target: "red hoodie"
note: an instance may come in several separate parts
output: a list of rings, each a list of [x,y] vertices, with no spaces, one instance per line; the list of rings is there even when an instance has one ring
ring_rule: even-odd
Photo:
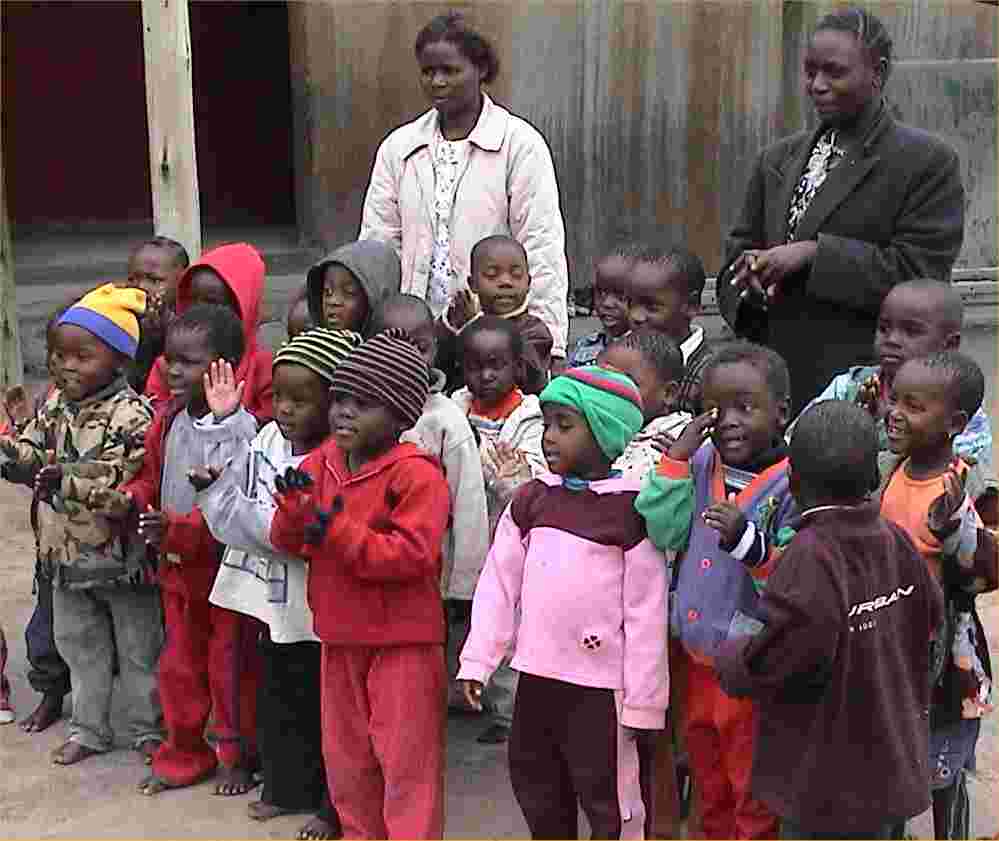
[[[190,278],[193,271],[199,268],[210,268],[218,274],[230,289],[237,301],[244,329],[245,351],[235,376],[246,383],[243,400],[245,408],[255,416],[261,425],[273,417],[271,388],[272,370],[272,351],[257,345],[257,332],[264,285],[265,267],[262,258],[254,247],[244,242],[217,247],[203,254],[200,260],[187,268],[178,283],[176,311],[181,315],[191,304]],[[155,361],[144,390],[158,410],[171,398],[163,369],[165,363],[162,356]]]
[[[315,485],[306,492],[289,492],[281,498],[271,526],[271,541],[278,550],[309,559],[308,600],[314,615],[314,630],[324,644],[343,646],[389,646],[411,644],[441,644],[445,641],[443,607],[439,589],[442,543],[450,512],[449,488],[437,461],[410,443],[399,444],[352,475],[337,444],[329,438],[303,461],[300,467],[311,475]],[[306,527],[317,523],[317,508],[330,514],[325,533],[314,543],[306,541]]]
[[[192,600],[208,601],[222,557],[222,546],[213,538],[199,508],[196,506],[186,514],[171,513],[167,529],[161,545],[157,577],[162,589],[182,594]],[[138,474],[119,489],[123,492],[131,493],[134,501],[133,512],[146,511],[148,506],[160,510],[160,494],[164,447],[170,425],[184,407],[167,403],[166,408],[157,411],[145,437],[145,458]],[[167,557],[172,554],[183,556],[183,565],[171,562]]]

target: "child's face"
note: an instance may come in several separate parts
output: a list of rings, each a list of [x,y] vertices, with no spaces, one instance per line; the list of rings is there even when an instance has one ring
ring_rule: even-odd
[[[389,407],[346,392],[333,392],[329,416],[330,430],[339,447],[353,466],[375,459],[395,444],[404,428],[404,424]]]
[[[191,304],[212,304],[227,307],[239,316],[241,315],[237,301],[232,291],[218,273],[208,267],[200,267],[193,270],[189,280]]]
[[[724,464],[737,467],[749,464],[774,444],[786,424],[788,407],[786,400],[778,401],[772,392],[762,371],[750,362],[742,361],[720,365],[710,370],[703,383],[703,408],[705,412],[718,409],[712,440]]]
[[[607,334],[615,338],[624,334],[630,329],[629,314],[629,278],[631,263],[626,258],[614,255],[603,258],[596,265],[594,285],[594,306],[596,314]]]
[[[562,404],[549,402],[542,404],[544,430],[542,442],[542,449],[550,470],[554,473],[562,475],[572,474],[585,478],[601,478],[606,476],[610,463],[596,441],[584,416],[578,411]]]
[[[905,361],[939,351],[958,348],[961,334],[944,324],[934,310],[935,298],[926,291],[916,288],[900,287],[890,293],[883,302],[875,332],[874,351],[886,380],[890,382]]]
[[[949,449],[952,438],[962,431],[968,420],[967,414],[957,409],[949,398],[945,382],[940,373],[926,366],[919,360],[911,360],[900,365],[888,394],[888,407],[885,422],[889,447],[893,453],[907,455],[917,460],[934,456]]]
[[[477,258],[474,272],[469,279],[470,288],[478,294],[483,312],[488,315],[505,316],[522,307],[527,297],[530,281],[528,267],[522,249],[513,243],[505,242],[494,242],[481,250]]]
[[[638,388],[643,402],[643,417],[646,424],[655,418],[663,416],[671,410],[679,389],[679,384],[675,381],[663,382],[655,366],[639,350],[618,345],[610,347],[601,353],[597,361],[599,365],[606,366],[625,374],[633,380]]]
[[[175,303],[176,287],[183,270],[176,260],[170,249],[150,244],[146,244],[132,255],[128,264],[128,284],[147,292],[147,315],[158,315],[161,308],[172,309]]]
[[[121,370],[121,355],[103,341],[84,328],[71,324],[62,324],[55,328],[53,362],[58,372],[58,382],[69,400],[79,401],[97,392],[111,383]]]
[[[387,312],[381,320],[383,328],[388,329],[396,328],[405,331],[417,349],[429,369],[433,369],[437,353],[437,337],[434,323],[415,309],[398,309]]]
[[[48,372],[53,382],[58,388],[62,388],[60,373],[60,369],[59,358],[55,351],[56,335],[57,328],[54,324],[46,331],[46,364]]]
[[[313,326],[309,312],[307,299],[303,298],[296,302],[288,314],[286,326],[289,339],[293,338]]]
[[[630,297],[629,304],[629,318],[632,328],[637,329],[644,326],[665,334],[679,344],[689,337],[690,331],[690,319],[695,314],[690,298],[681,291],[684,285],[675,268],[670,265],[662,265],[638,262],[632,268],[629,284]]]
[[[305,366],[284,362],[274,368],[272,385],[274,417],[284,437],[290,441],[295,455],[303,454],[317,447],[329,433],[329,414],[331,397],[328,383]]]
[[[325,328],[351,330],[360,332],[368,318],[369,306],[366,294],[361,284],[347,268],[338,264],[329,264],[324,272],[322,307]]]
[[[516,386],[521,362],[515,356],[509,336],[498,331],[482,330],[463,343],[462,363],[465,382],[473,396],[486,408],[490,408],[502,402]]]
[[[203,379],[211,363],[219,357],[212,345],[207,330],[178,329],[173,327],[167,334],[164,353],[167,385],[173,398],[181,401],[192,414],[203,415],[207,410],[204,394]]]

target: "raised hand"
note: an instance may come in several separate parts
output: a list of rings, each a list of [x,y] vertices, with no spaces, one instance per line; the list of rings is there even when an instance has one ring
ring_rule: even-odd
[[[966,493],[964,485],[967,473],[960,477],[952,464],[943,478],[945,488],[944,493],[937,497],[930,505],[927,516],[927,526],[931,533],[938,539],[943,540],[955,531],[960,526],[960,519],[955,516],[965,501]]]
[[[210,466],[192,468],[188,472],[187,477],[192,486],[198,491],[204,491],[214,483],[222,473],[221,468]]]
[[[530,466],[524,453],[506,442],[497,442],[494,448],[494,454],[493,458],[495,470],[498,478],[510,478],[530,473]]]
[[[453,295],[448,314],[448,320],[454,329],[460,329],[476,315],[478,310],[470,290],[466,289],[460,289]]]
[[[747,520],[744,514],[734,502],[734,494],[731,494],[728,501],[715,503],[710,506],[701,514],[706,525],[719,533],[719,542],[722,548],[730,550],[736,546],[741,538],[747,525]]]
[[[668,454],[670,458],[680,461],[687,461],[713,433],[719,414],[717,409],[712,409],[693,419],[685,428],[677,440],[669,447]]]
[[[211,410],[216,420],[220,421],[234,414],[240,406],[245,386],[245,381],[241,381],[237,384],[232,366],[228,361],[221,359],[212,362],[204,377],[204,389],[207,405]]]

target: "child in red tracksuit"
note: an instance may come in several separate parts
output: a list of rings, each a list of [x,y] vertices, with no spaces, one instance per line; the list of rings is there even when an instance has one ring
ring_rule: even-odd
[[[277,549],[309,560],[308,598],[322,650],[322,739],[330,790],[347,838],[442,838],[443,831],[444,726],[446,691],[444,610],[440,594],[441,548],[450,513],[449,488],[437,461],[412,443],[399,443],[400,434],[417,423],[429,393],[429,370],[418,350],[400,329],[390,329],[364,342],[337,367],[332,380],[331,437],[279,483],[278,508],[271,527],[271,542]]]
[[[179,316],[196,303],[226,306],[242,320],[245,348],[243,356],[236,374],[237,381],[244,381],[243,406],[262,424],[273,417],[271,389],[273,360],[271,351],[257,344],[257,334],[265,277],[265,265],[256,248],[243,242],[220,246],[204,253],[200,259],[185,270],[177,285],[176,310]],[[169,401],[171,395],[164,357],[160,357],[153,366],[146,384],[145,393],[157,408]]]
[[[158,575],[164,611],[167,641],[159,660],[158,682],[168,737],[152,758],[152,773],[140,783],[140,792],[150,794],[194,784],[223,768],[216,794],[243,794],[253,787],[251,772],[255,756],[256,636],[254,619],[210,605],[209,596],[221,560],[222,548],[213,538],[199,509],[194,506],[195,490],[187,478],[190,471],[205,464],[226,463],[242,441],[256,435],[256,424],[247,413],[216,420],[206,404],[203,379],[211,363],[222,358],[237,368],[243,353],[242,326],[230,309],[214,305],[194,305],[168,327],[163,367],[172,400],[158,411],[146,436],[146,456],[139,474],[107,502],[107,513],[137,513],[139,533],[159,554]],[[205,741],[204,733],[210,712],[214,714],[215,750]]]

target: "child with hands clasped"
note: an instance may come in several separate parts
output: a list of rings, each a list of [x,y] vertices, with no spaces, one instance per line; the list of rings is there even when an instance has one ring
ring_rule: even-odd
[[[258,712],[262,783],[261,799],[248,805],[249,817],[260,821],[291,813],[318,812],[298,833],[303,840],[341,837],[340,821],[327,793],[326,773],[322,758],[320,699],[320,647],[307,597],[307,566],[301,559],[278,553],[268,540],[274,513],[277,477],[296,466],[329,435],[330,386],[335,368],[362,339],[356,333],[315,328],[300,333],[275,353],[272,383],[275,420],[239,448],[229,465],[209,465],[193,472],[191,480],[199,490],[195,500],[215,538],[227,546],[210,598],[211,604],[256,618],[268,627],[260,645],[263,669],[258,696]],[[230,363],[212,363],[205,397],[216,419],[245,411],[240,406],[241,384],[237,384]]]
[[[134,357],[139,339],[138,316],[144,311],[145,293],[135,289],[117,289],[111,283],[90,292],[61,315],[54,328],[52,362],[59,384],[16,439],[0,438],[0,447],[11,461],[34,472],[40,575],[52,582],[55,642],[73,677],[73,713],[68,740],[52,754],[55,764],[68,765],[113,748],[110,718],[116,644],[120,658],[120,690],[127,698],[127,720],[133,747],[148,756],[162,739],[161,714],[155,695],[155,669],[163,639],[159,597],[142,545],[106,518],[91,498],[130,479],[139,470],[145,455],[143,439],[152,416],[147,404],[127,385],[123,367]]]
[[[930,719],[930,766],[935,838],[967,838],[970,830],[970,802],[966,788],[965,769],[971,766],[980,729],[980,717],[994,707],[987,640],[975,607],[975,596],[999,588],[999,553],[993,533],[985,529],[964,485],[969,478],[968,465],[955,455],[955,439],[982,404],[984,389],[983,374],[973,360],[952,350],[907,360],[895,373],[888,396],[885,425],[889,448],[898,457],[887,478],[881,498],[881,514],[907,532],[945,592],[946,621],[934,661],[934,680]]]
[[[790,390],[787,367],[782,358],[769,349],[742,341],[718,349],[703,369],[703,413],[691,422],[644,485],[636,504],[647,523],[650,537],[661,550],[678,553],[669,613],[670,629],[684,655],[672,662],[674,671],[682,669],[686,678],[683,729],[692,777],[701,796],[702,829],[708,838],[773,838],[777,821],[764,804],[751,796],[749,788],[756,714],[752,701],[730,698],[722,692],[712,661],[719,645],[731,635],[743,634],[759,625],[759,582],[765,579],[793,527],[794,506],[790,492],[783,430],[787,418]]]
[[[330,788],[347,838],[441,838],[443,834],[444,755],[446,687],[444,608],[440,594],[441,548],[450,513],[449,488],[436,459],[411,443],[399,443],[400,434],[417,424],[429,394],[429,370],[419,351],[401,330],[389,329],[364,342],[337,366],[332,378],[331,437],[304,459],[299,470],[281,479],[270,539],[277,550],[309,560],[308,597],[322,649],[322,742]]]
[[[503,514],[474,597],[471,632],[463,650],[458,678],[471,705],[481,705],[483,686],[513,644],[512,666],[520,673],[509,745],[509,767],[513,790],[534,838],[576,838],[578,802],[588,818],[594,838],[642,837],[650,810],[651,743],[639,734],[664,728],[668,694],[665,615],[667,582],[665,561],[646,537],[644,524],[633,508],[639,484],[620,478],[610,467],[642,424],[641,396],[631,379],[619,373],[587,365],[555,378],[541,394],[544,417],[544,454],[552,471],[522,486]]]
[[[206,401],[205,386],[210,365],[221,358],[238,367],[243,351],[243,332],[238,316],[227,306],[200,304],[187,308],[168,328],[163,368],[171,399],[157,414],[146,436],[146,454],[139,474],[117,492],[107,492],[102,500],[107,511],[120,517],[137,518],[139,533],[159,557],[158,573],[168,638],[159,663],[159,690],[169,736],[152,759],[152,773],[140,783],[140,792],[150,794],[193,784],[223,768],[216,794],[243,794],[253,786],[251,774],[256,752],[255,719],[256,629],[245,616],[210,605],[209,598],[222,553],[195,504],[195,490],[188,480],[190,470],[227,460],[240,442],[254,436],[257,424],[247,414],[215,419]],[[205,740],[204,733],[210,712],[215,720],[216,750]]]

